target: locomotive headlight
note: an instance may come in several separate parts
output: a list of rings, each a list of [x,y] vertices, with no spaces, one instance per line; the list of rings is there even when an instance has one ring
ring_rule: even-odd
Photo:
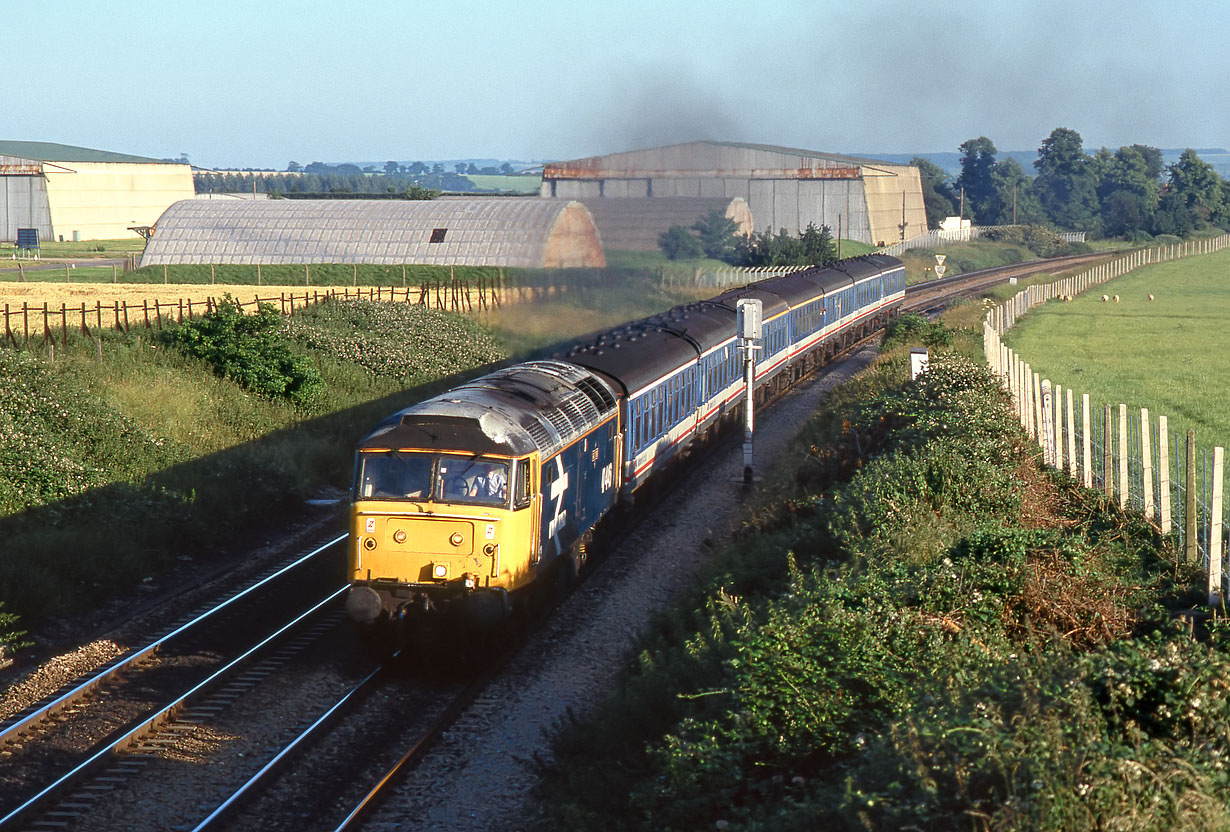
[[[442,579],[447,578],[448,572],[448,568],[447,564],[433,564],[433,576],[438,579]]]
[[[483,551],[488,557],[494,554],[496,550],[495,544],[488,543],[484,546]]]
[[[393,537],[394,541],[400,544],[404,543],[408,537],[404,529],[399,529],[394,532]]]
[[[366,537],[363,541],[363,547],[368,550],[374,550],[377,545],[377,540],[373,537]]]
[[[455,532],[450,538],[450,542],[455,546],[461,546],[464,541],[463,535],[459,532]]]

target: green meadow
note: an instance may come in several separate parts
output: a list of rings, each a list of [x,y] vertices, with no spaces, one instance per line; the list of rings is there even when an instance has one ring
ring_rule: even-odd
[[[1145,267],[1088,291],[1071,302],[1053,301],[1027,314],[1008,334],[1004,341],[1041,375],[1079,394],[1089,392],[1092,406],[1127,404],[1132,409],[1147,407],[1152,415],[1167,415],[1171,432],[1194,430],[1200,447],[1230,446],[1230,392],[1227,388],[1227,364],[1230,348],[1230,250]],[[1119,297],[1119,302],[1102,302],[1102,294]]]

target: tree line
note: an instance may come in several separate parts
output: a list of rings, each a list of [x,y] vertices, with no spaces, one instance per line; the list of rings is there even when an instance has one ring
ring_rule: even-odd
[[[265,193],[277,195],[292,194],[402,194],[435,191],[466,192],[475,190],[475,186],[466,176],[451,172],[429,173],[417,175],[403,174],[365,174],[354,165],[342,165],[323,173],[306,171],[294,176],[264,172],[238,172],[194,173],[194,181],[196,193]],[[341,168],[354,168],[354,172],[344,172]]]
[[[945,216],[962,215],[980,225],[1045,225],[1099,236],[1137,239],[1160,234],[1184,235],[1213,225],[1230,231],[1230,184],[1192,149],[1186,149],[1176,163],[1166,166],[1159,148],[1138,144],[1086,153],[1079,132],[1063,127],[1054,129],[1041,144],[1031,177],[1015,158],[996,159],[997,148],[985,135],[961,143],[961,173],[954,179],[928,160],[916,156],[910,163],[920,168],[928,225],[935,228]]]

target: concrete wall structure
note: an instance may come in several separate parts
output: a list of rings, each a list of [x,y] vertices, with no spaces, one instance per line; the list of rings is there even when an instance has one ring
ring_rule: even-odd
[[[696,199],[708,197],[742,198],[747,202],[757,230],[800,232],[809,224],[826,225],[843,237],[873,243],[899,241],[904,223],[906,237],[927,231],[920,179],[916,168],[868,159],[775,146],[743,143],[701,141],[548,164],[544,166],[541,196],[584,200],[591,207],[604,199],[683,197]]]
[[[63,240],[121,239],[135,236],[130,227],[151,226],[172,202],[195,196],[190,165],[48,143],[0,141],[0,239],[13,240],[17,228],[36,227],[42,240]]]
[[[173,205],[162,215],[142,257],[142,265],[171,264],[258,264],[347,263],[465,265],[537,268],[600,267],[606,264],[599,236],[587,208],[576,201],[509,198],[460,198],[425,201],[393,200],[184,200]]]

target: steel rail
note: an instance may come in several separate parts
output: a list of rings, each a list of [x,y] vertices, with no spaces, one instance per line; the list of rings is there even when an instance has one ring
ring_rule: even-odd
[[[159,725],[163,720],[185,704],[187,700],[215,683],[240,664],[281,636],[340,597],[349,588],[343,585],[324,598],[200,682],[196,684],[133,728],[92,755],[0,819],[0,827],[15,822],[28,815],[58,791],[77,779],[91,767],[107,756],[133,744],[142,733]]]
[[[120,661],[111,665],[62,695],[0,731],[0,746],[14,741],[19,734],[29,727],[46,719],[57,711],[78,701],[107,681],[121,673],[128,668],[155,653],[169,642],[273,580],[294,569],[346,539],[347,535],[343,534],[286,566],[158,639],[145,647],[130,652]]]
[[[371,807],[382,792],[404,768],[418,761],[442,735],[473,702],[496,674],[501,670],[508,660],[507,654],[462,691],[447,708],[394,765],[390,767],[336,828],[334,832],[342,832],[353,828],[359,817]]]
[[[387,668],[381,666],[373,670],[319,717],[314,722],[270,760],[244,784],[193,828],[192,832],[200,832],[208,828],[235,807],[242,798],[264,778],[277,767],[303,743],[309,739],[350,701],[360,695],[368,685]],[[401,651],[396,651],[389,660],[395,660]]]

